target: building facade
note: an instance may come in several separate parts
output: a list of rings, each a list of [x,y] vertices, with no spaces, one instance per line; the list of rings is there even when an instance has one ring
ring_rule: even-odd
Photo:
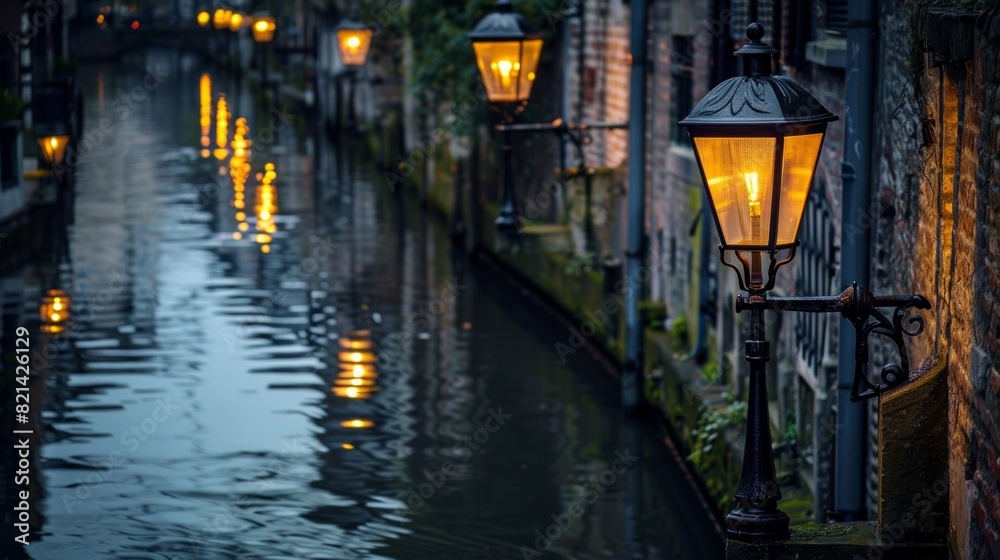
[[[997,241],[1000,224],[1000,123],[997,86],[1000,22],[996,2],[916,2],[885,0],[879,3],[875,37],[875,83],[871,83],[873,132],[871,201],[858,222],[870,236],[870,289],[877,293],[923,293],[932,303],[924,333],[910,341],[911,364],[922,371],[947,370],[948,404],[948,464],[942,468],[948,482],[948,542],[956,558],[993,558],[1000,554],[1000,412],[1000,246]],[[650,77],[647,108],[648,246],[654,264],[648,289],[651,298],[666,302],[672,332],[685,333],[690,359],[705,365],[710,376],[740,393],[743,382],[742,325],[732,306],[739,289],[731,272],[719,266],[715,224],[705,212],[701,181],[688,139],[677,124],[715,84],[740,72],[731,53],[742,44],[747,23],[759,20],[769,32],[764,39],[778,50],[776,72],[793,77],[841,119],[829,127],[804,219],[796,261],[779,273],[778,293],[824,296],[840,292],[840,240],[857,232],[845,231],[842,172],[845,130],[852,108],[846,105],[848,2],[829,0],[674,0],[650,3]],[[779,470],[789,469],[812,496],[815,521],[837,520],[836,502],[837,352],[840,317],[788,313],[770,316],[770,340],[777,340],[770,381]],[[616,0],[581,0],[564,6],[565,111],[595,122],[627,116],[628,6]],[[877,402],[856,404],[867,419],[863,461],[854,465],[865,488],[864,512],[872,520],[878,516],[880,443]],[[593,148],[587,157],[605,167],[626,167],[626,144],[611,136]],[[874,364],[897,360],[895,355],[876,344]],[[581,14],[586,45],[579,49]]]

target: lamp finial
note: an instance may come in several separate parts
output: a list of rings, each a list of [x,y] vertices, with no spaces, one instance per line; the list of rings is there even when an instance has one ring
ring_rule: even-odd
[[[749,77],[766,77],[772,75],[772,55],[778,51],[768,44],[760,41],[766,31],[762,25],[756,21],[747,26],[746,34],[750,42],[741,47],[735,54],[741,57],[743,66],[743,75]]]

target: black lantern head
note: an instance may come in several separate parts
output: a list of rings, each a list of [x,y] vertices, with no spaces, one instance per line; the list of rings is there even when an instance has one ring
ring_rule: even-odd
[[[364,66],[369,52],[373,31],[351,17],[340,22],[335,29],[338,50],[342,64],[347,68],[356,69]]]
[[[526,21],[522,16],[512,11],[510,0],[498,0],[498,11],[485,16],[468,35],[473,45],[477,63],[490,102],[501,104],[525,104],[530,94],[542,48],[543,40]]]
[[[712,89],[680,124],[688,129],[719,233],[724,263],[738,271],[742,288],[753,292],[773,288],[775,269],[793,259],[800,224],[828,122],[838,119],[807,91],[788,77],[772,75],[772,58],[776,50],[761,41],[765,30],[759,23],[747,27],[748,43],[735,53],[742,59],[743,76],[728,79]],[[771,256],[766,279],[761,264],[762,252]],[[733,252],[742,265],[738,267],[727,260],[727,251]]]

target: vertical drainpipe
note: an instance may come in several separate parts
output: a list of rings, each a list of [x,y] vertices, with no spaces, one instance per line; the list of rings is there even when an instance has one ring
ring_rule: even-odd
[[[701,214],[698,226],[699,230],[698,310],[694,344],[689,357],[697,363],[704,363],[708,357],[708,322],[712,319],[708,314],[708,307],[710,283],[711,233],[714,226],[713,219],[709,212],[710,204],[705,189],[701,188]],[[736,58],[733,53],[729,20],[722,17],[723,12],[730,13],[730,0],[713,0],[712,5],[712,20],[722,22],[721,29],[712,45],[714,65],[709,90],[733,75],[730,71],[731,61]],[[722,374],[721,367],[718,373]]]
[[[632,0],[631,5],[630,46],[631,58],[629,100],[629,134],[627,242],[626,307],[626,337],[625,360],[622,378],[622,403],[626,411],[636,410],[642,400],[642,353],[643,337],[642,326],[638,314],[638,302],[642,294],[643,284],[641,280],[645,249],[645,195],[646,159],[645,116],[647,76],[647,0]]]
[[[861,286],[870,287],[871,197],[873,138],[873,101],[875,80],[877,0],[849,0],[846,45],[847,52],[844,157],[842,168],[843,189],[842,196],[841,265],[840,283],[843,290],[855,281]],[[852,325],[847,320],[841,320],[839,332],[838,359],[834,511],[836,519],[846,521],[864,519],[866,515],[865,453],[867,438],[866,406],[850,401],[855,365],[856,334]]]

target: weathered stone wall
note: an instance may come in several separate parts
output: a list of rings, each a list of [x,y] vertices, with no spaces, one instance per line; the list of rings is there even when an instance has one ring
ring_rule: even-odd
[[[575,6],[583,5],[585,16],[584,76],[578,72],[579,50],[579,20],[574,18],[565,29],[569,36],[569,46],[563,70],[568,74],[567,91],[576,92],[583,90],[585,99],[582,120],[586,122],[623,122],[628,120],[629,65],[629,11],[621,0],[578,0],[571,4]],[[589,165],[596,167],[618,167],[626,163],[628,131],[622,130],[595,131],[592,144],[587,148],[586,155]],[[568,116],[575,120],[579,118],[575,94],[567,107]]]
[[[875,225],[874,276],[878,291],[923,292],[932,303],[924,333],[910,345],[913,364],[944,362],[948,371],[949,401],[948,424],[949,462],[949,542],[955,557],[972,559],[1000,557],[1000,464],[998,458],[1000,407],[1000,248],[996,239],[1000,230],[1000,17],[995,6],[981,15],[970,2],[943,2],[935,6],[899,0],[883,2],[883,43],[880,56],[881,84],[878,98],[878,144],[876,200],[872,218]]]

